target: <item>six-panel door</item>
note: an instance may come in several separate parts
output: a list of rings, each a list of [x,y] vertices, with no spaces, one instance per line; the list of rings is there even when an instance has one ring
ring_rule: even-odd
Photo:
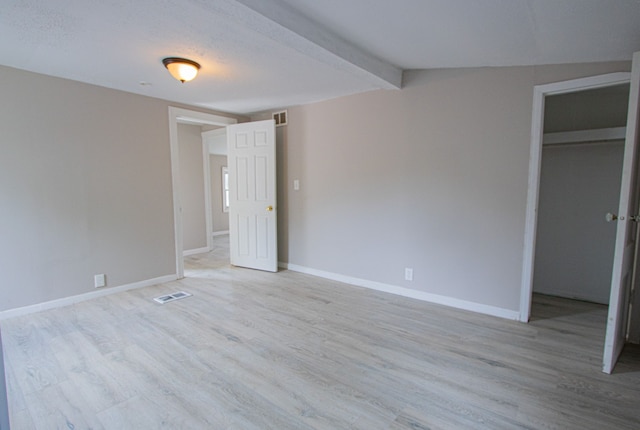
[[[275,138],[275,125],[273,120],[261,121],[227,126],[228,161],[230,196],[229,218],[230,244],[230,256],[232,265],[277,272],[277,240]]]

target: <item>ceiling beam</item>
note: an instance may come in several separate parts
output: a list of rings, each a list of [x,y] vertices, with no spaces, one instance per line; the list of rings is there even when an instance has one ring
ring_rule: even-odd
[[[247,27],[282,44],[323,63],[356,76],[367,81],[377,88],[386,89],[399,89],[402,85],[402,69],[379,59],[358,48],[327,30],[310,19],[276,0],[231,0],[223,2],[215,2],[217,8],[222,8],[235,20]],[[204,7],[208,2],[200,2]]]

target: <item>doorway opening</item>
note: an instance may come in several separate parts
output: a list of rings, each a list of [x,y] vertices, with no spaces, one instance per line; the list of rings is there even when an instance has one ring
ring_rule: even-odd
[[[551,84],[536,86],[534,90],[529,177],[529,185],[525,226],[525,244],[523,266],[523,274],[521,295],[520,320],[527,323],[530,317],[533,288],[535,255],[538,224],[540,188],[541,180],[543,147],[545,130],[545,104],[548,98],[553,96],[566,95],[570,98],[580,97],[590,90],[604,89],[630,84],[630,73],[615,73],[605,75],[579,79]],[[589,140],[594,137],[587,137],[591,133],[602,133],[601,129],[592,129],[597,131],[587,131],[586,138],[583,130],[575,130],[575,126],[570,124],[572,131],[556,132],[560,133],[567,133],[563,136],[547,136],[548,143],[554,139],[566,140],[568,136],[579,136],[583,139]],[[567,119],[559,118],[558,125],[548,124],[549,131],[559,127],[567,127]],[[560,108],[567,101],[559,100],[557,104]],[[594,117],[593,113],[582,117]],[[605,213],[601,214],[603,221]],[[606,136],[600,139],[607,140]]]
[[[605,213],[618,211],[624,151],[624,143],[629,92],[629,83],[550,96],[545,99],[542,154],[539,181],[539,196],[532,289],[534,293],[607,305],[609,301],[616,235],[616,224],[605,220]]]
[[[206,240],[206,249],[197,249],[198,243],[194,243],[194,252],[184,250],[185,262],[185,277],[209,278],[213,276],[210,270],[218,270],[228,268],[230,263],[229,244],[229,219],[228,202],[229,184],[227,154],[227,135],[225,127],[219,127],[209,130],[210,126],[191,126],[194,137],[191,143],[195,152],[202,146],[201,156],[196,159],[191,170],[203,173],[192,179],[194,188],[198,188],[203,183],[203,190],[200,194],[200,199],[195,203],[200,214],[204,213],[205,220],[194,220],[197,240],[201,243]],[[190,186],[184,183],[182,188]]]
[[[224,130],[227,125],[236,124],[236,119],[173,107],[169,107],[169,116],[172,180],[174,209],[174,226],[176,257],[176,272],[178,279],[184,278],[185,268],[185,241],[191,240],[191,232],[185,230],[185,216],[194,215],[194,218],[201,218],[200,227],[204,226],[204,239],[201,233],[197,233],[197,226],[194,235],[196,242],[188,243],[187,254],[210,251],[214,245],[212,212],[206,208],[211,206],[210,182],[206,180],[211,174],[205,166],[210,165],[208,146],[202,143],[202,127],[220,127]],[[197,148],[191,148],[190,155],[199,162],[200,179],[194,189],[190,187],[184,187],[182,179],[192,173],[181,159],[179,124],[196,126],[200,143]],[[191,214],[185,212],[185,202],[189,207],[188,200],[193,200],[195,206],[200,207]],[[183,154],[183,158],[187,158],[190,154]],[[189,195],[191,191],[194,191],[193,195]]]
[[[628,234],[635,226],[629,228],[625,216],[621,216],[612,239],[604,224],[606,211],[619,211],[626,216],[629,206],[629,192],[633,174],[635,134],[635,112],[629,114],[631,127],[627,130],[626,108],[631,113],[637,98],[619,101],[619,106],[608,106],[600,100],[591,107],[583,99],[597,95],[614,95],[630,97],[637,89],[632,85],[630,91],[631,73],[614,73],[535,87],[532,122],[529,185],[525,226],[525,242],[520,314],[521,321],[528,322],[531,315],[532,294],[536,286],[544,292],[580,300],[606,301],[606,279],[609,278],[611,304],[603,306],[601,318],[605,326],[606,338],[604,345],[603,370],[609,374],[615,362],[611,346],[611,313],[621,308],[613,298],[619,296],[621,271],[626,283],[630,275],[629,258],[625,259],[625,268],[621,269],[622,256],[627,252]],[[600,281],[599,290],[585,291],[582,271],[586,271],[586,256],[590,251]],[[616,199],[610,195],[598,199],[593,189],[585,188],[581,191],[569,187],[569,193],[557,192],[575,180],[575,176],[582,176],[582,181],[590,182],[592,187],[609,188],[603,194],[610,194],[618,188]],[[606,239],[594,240],[586,246],[578,244],[588,235],[584,231],[593,227],[591,219],[600,216],[600,232],[606,235]],[[550,112],[555,104],[574,114],[555,124],[545,107],[547,102]],[[595,163],[598,170],[602,165],[603,152],[610,152],[610,173],[594,175],[588,163]],[[560,268],[556,273],[562,272],[563,279],[554,287],[554,275],[546,278],[554,264]],[[624,138],[622,167],[619,162],[620,155],[614,144]],[[582,262],[585,267],[567,265],[574,253],[578,256],[573,263]],[[551,178],[542,179],[542,174],[555,164]],[[566,161],[581,159],[584,165],[577,167]],[[565,206],[543,207],[551,202],[562,201]],[[559,123],[563,128],[569,124],[569,130],[553,130]],[[570,235],[576,224],[583,224],[582,228]],[[616,120],[610,120],[613,112],[621,112]],[[552,149],[545,150],[544,143],[557,145]],[[543,162],[543,152],[548,152],[550,159]],[[568,109],[566,103],[573,99],[574,107]],[[609,213],[608,220],[615,220],[616,216]],[[533,266],[537,258],[542,267]],[[608,248],[612,240],[614,253]],[[572,217],[569,210],[578,211]],[[634,77],[637,72],[634,59]],[[546,237],[538,236],[546,232]]]
[[[532,289],[533,293],[530,320],[552,325],[572,335],[576,342],[589,347],[596,357],[602,351],[610,296],[616,234],[616,223],[606,221],[605,213],[616,212],[619,206],[629,88],[629,83],[600,88],[547,96],[545,102],[535,252]]]

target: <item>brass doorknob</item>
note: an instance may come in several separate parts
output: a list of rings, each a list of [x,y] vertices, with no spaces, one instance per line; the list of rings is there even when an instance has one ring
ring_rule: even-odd
[[[608,222],[611,222],[618,219],[618,216],[615,214],[611,213],[607,213],[605,216],[605,220]]]
[[[267,206],[266,210],[270,212],[273,211],[273,206]]]

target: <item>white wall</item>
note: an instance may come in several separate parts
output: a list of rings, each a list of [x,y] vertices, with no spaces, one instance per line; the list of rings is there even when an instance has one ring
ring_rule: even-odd
[[[93,274],[107,274],[107,288],[155,278],[176,273],[168,114],[169,102],[80,83],[36,74],[5,67],[0,67],[0,252],[0,311],[26,306],[94,291]]]
[[[226,129],[218,127],[217,129],[207,131],[202,133],[202,138],[208,146],[208,150],[210,154],[227,156],[227,140]]]
[[[540,190],[533,288],[535,292],[608,304],[609,298],[615,240],[616,224],[605,222],[605,213],[618,211],[624,141],[613,142],[544,146],[543,151],[540,181]]]
[[[202,127],[197,125],[178,124],[178,139],[180,170],[180,186],[183,222],[183,249],[187,251],[203,248],[207,246],[206,229],[205,202],[203,159]]]
[[[404,88],[399,91],[375,91],[303,106],[289,107],[289,125],[278,129],[279,196],[278,201],[280,259],[296,266],[459,300],[515,312],[519,309],[530,138],[533,85],[617,71],[629,71],[629,63],[550,66],[413,71],[405,73]],[[404,267],[414,268],[414,281],[404,281]],[[300,179],[301,191],[293,191],[293,179]]]

